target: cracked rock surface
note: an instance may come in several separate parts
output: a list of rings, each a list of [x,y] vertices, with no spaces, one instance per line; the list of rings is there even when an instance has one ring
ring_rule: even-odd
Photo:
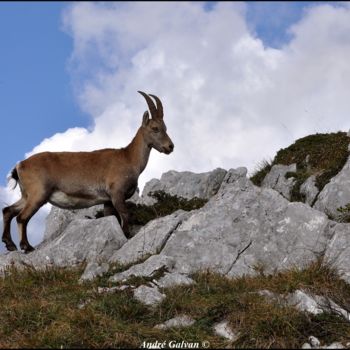
[[[157,236],[155,232],[163,232],[157,245],[162,249],[144,250],[149,254],[156,250],[157,254],[137,266],[138,274],[148,275],[149,262],[161,264],[162,256],[172,260],[172,264],[166,266],[166,271],[186,276],[197,271],[208,269],[231,277],[246,274],[255,274],[257,265],[264,267],[265,272],[269,273],[297,266],[303,268],[325,252],[329,260],[337,258],[343,269],[347,269],[347,251],[350,247],[346,241],[345,232],[350,226],[346,224],[338,224],[329,220],[325,214],[312,208],[306,204],[297,202],[290,202],[273,189],[256,187],[246,176],[247,168],[237,168],[227,172],[219,190],[203,208],[187,213],[178,212],[161,219],[155,220],[146,227],[144,233],[140,232],[134,237],[135,245],[131,240],[113,256],[137,256],[143,248],[148,240],[146,236],[155,240]],[[340,248],[334,249],[335,243],[331,244],[336,236],[343,237],[341,248],[344,253],[342,257],[336,256]],[[133,266],[119,276],[132,276]],[[131,261],[135,258],[125,258],[124,261]]]
[[[279,165],[279,164],[272,166],[271,170],[265,177],[262,183],[262,187],[271,188],[278,192],[284,197],[289,200],[291,196],[291,191],[296,180],[292,177],[286,178],[286,174],[289,172],[296,172],[297,168],[295,163],[290,165]]]
[[[341,171],[328,182],[318,196],[316,202],[313,207],[326,213],[334,218],[341,218],[341,213],[337,209],[345,206],[350,203],[350,156]]]
[[[0,271],[8,266],[13,264],[19,267],[28,265],[38,269],[44,268],[47,266],[57,266],[61,267],[78,265],[83,262],[87,262],[86,277],[98,275],[98,271],[106,271],[107,267],[103,263],[94,265],[92,262],[100,262],[108,259],[115,251],[125,244],[127,240],[115,216],[109,216],[98,219],[72,219],[60,235],[53,236],[36,247],[36,250],[29,254],[25,254],[19,251],[11,252],[0,255]]]
[[[203,173],[195,173],[187,171],[179,172],[172,170],[163,174],[160,179],[153,179],[146,183],[142,194],[141,201],[147,205],[154,204],[157,200],[150,196],[150,192],[163,191],[171,195],[174,195],[189,199],[196,197],[206,199],[210,198],[217,193],[227,171],[220,168],[218,168],[212,171]]]

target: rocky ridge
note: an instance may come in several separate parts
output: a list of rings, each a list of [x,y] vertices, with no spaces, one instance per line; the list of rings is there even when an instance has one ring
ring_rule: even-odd
[[[125,270],[111,275],[110,281],[133,289],[134,297],[150,306],[160,303],[165,298],[164,289],[176,285],[194,283],[190,275],[198,271],[209,270],[230,277],[255,274],[262,269],[269,274],[295,267],[302,268],[319,258],[333,265],[345,281],[350,283],[350,241],[348,237],[350,223],[344,222],[338,208],[345,208],[350,202],[350,157],[343,167],[320,192],[317,188],[314,175],[307,178],[299,188],[305,196],[305,202],[290,202],[291,190],[296,181],[289,174],[296,171],[296,165],[275,165],[266,176],[261,187],[255,185],[247,176],[247,168],[219,169],[201,174],[171,171],[163,175],[160,180],[151,180],[145,187],[142,196],[134,195],[132,202],[149,206],[155,202],[150,193],[160,191],[190,199],[196,197],[209,200],[202,208],[190,211],[178,210],[169,215],[152,220],[138,230],[130,240],[126,239],[115,216],[96,218],[101,206],[74,212],[53,208],[47,219],[44,241],[36,247],[36,251],[27,255],[20,252],[12,252],[0,255],[0,268],[3,274],[7,267],[13,264],[19,267],[30,266],[39,269],[49,266],[71,266],[86,262],[86,268],[80,281],[92,279],[109,271],[116,263],[126,266]],[[127,281],[136,277],[147,278],[149,283],[134,287]],[[227,327],[221,325],[218,329]]]

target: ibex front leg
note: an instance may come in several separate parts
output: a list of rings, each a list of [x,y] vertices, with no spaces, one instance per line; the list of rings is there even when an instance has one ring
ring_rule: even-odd
[[[125,197],[123,193],[118,192],[114,195],[111,197],[112,203],[118,214],[120,218],[120,223],[123,231],[126,237],[128,238],[132,237],[130,235],[128,220],[128,213],[125,202]]]

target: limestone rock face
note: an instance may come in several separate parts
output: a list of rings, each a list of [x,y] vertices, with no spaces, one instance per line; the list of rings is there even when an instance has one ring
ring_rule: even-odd
[[[240,276],[244,274],[255,274],[257,266],[262,266],[268,274],[295,266],[304,267],[326,250],[329,241],[333,235],[332,223],[325,214],[312,208],[306,204],[297,202],[290,202],[273,189],[256,187],[246,176],[246,168],[239,168],[228,171],[217,194],[202,208],[191,212],[179,222],[172,231],[158,255],[152,256],[152,264],[156,262],[161,263],[162,256],[172,259],[173,265],[167,265],[168,272],[177,273],[188,275],[196,271],[209,269],[227,276]],[[148,260],[136,266],[140,274],[143,269],[148,269]],[[159,232],[163,231],[160,226],[156,226]]]
[[[286,178],[286,174],[289,172],[296,172],[296,164],[292,164],[288,166],[286,165],[277,165],[272,166],[270,171],[265,177],[262,183],[262,187],[274,189],[287,199],[290,200],[291,196],[291,191],[295,182],[293,177]]]
[[[39,245],[34,252],[27,254],[19,252],[10,252],[0,256],[0,271],[13,263],[18,266],[29,265],[35,268],[40,269],[51,265],[63,267],[76,265],[85,261],[88,262],[96,261],[101,262],[108,260],[115,250],[119,249],[127,240],[117,220],[113,215],[98,219],[74,219],[66,226],[62,233],[52,236]],[[90,273],[94,274],[88,263]]]
[[[208,268],[229,276],[239,276],[246,273],[254,273],[256,266],[262,265],[270,272],[295,265],[302,266],[307,264],[315,258],[315,254],[319,253],[325,248],[328,238],[328,219],[324,214],[314,210],[302,203],[291,203],[275,191],[267,188],[257,188],[239,171],[231,169],[217,195],[200,210],[192,214],[172,235],[163,249],[162,253],[175,258],[175,270],[184,273],[189,273],[202,269]]]
[[[332,217],[336,219],[340,219],[342,215],[337,209],[341,207],[344,207],[348,204],[350,204],[350,157],[340,172],[335,176],[331,180],[323,189],[320,193],[315,204],[314,203],[314,208],[322,211],[326,213]]]
[[[178,226],[182,222],[191,214],[180,209],[179,210],[170,215],[151,221],[141,228],[137,234],[126,242],[120,249],[114,252],[110,259],[110,262],[118,262],[122,264],[129,264],[138,261],[148,255],[156,254],[161,251],[166,242],[172,233]]]
[[[51,210],[46,219],[46,225],[44,235],[44,242],[55,238],[61,234],[69,224],[72,221],[76,219],[95,219],[98,212],[104,209],[102,205],[98,205],[90,208],[77,210],[66,210],[58,208],[59,207],[52,206]]]
[[[305,203],[310,204],[308,205],[312,206],[315,200],[315,199],[319,192],[319,190],[316,185],[316,177],[315,175],[312,175],[301,185],[300,189],[300,193],[304,195],[305,197]]]
[[[226,170],[219,168],[212,171],[204,173],[193,173],[188,171],[178,172],[173,170],[167,172],[162,175],[160,180],[156,179],[153,179],[146,183],[141,197],[145,205],[150,205],[155,203],[157,200],[150,196],[150,193],[158,191],[163,191],[171,195],[174,195],[188,199],[196,197],[206,199],[208,199],[217,193],[218,190],[226,173]]]
[[[151,277],[157,272],[163,269],[171,269],[174,263],[173,259],[164,255],[160,256],[156,255],[153,255],[143,263],[134,265],[126,271],[116,274],[110,278],[110,281],[114,282],[126,280],[131,277]]]

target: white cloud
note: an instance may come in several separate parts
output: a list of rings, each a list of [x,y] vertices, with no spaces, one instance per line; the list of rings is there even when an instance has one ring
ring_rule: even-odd
[[[251,172],[258,162],[265,158],[272,158],[279,148],[287,146],[297,138],[316,132],[327,132],[348,129],[350,108],[348,101],[350,74],[348,59],[350,55],[350,8],[343,6],[321,5],[310,7],[302,19],[291,28],[292,41],[278,49],[267,47],[250,31],[245,19],[245,8],[243,4],[218,2],[211,11],[206,11],[201,3],[145,3],[141,2],[111,3],[91,3],[81,2],[69,6],[63,16],[64,29],[71,35],[74,45],[70,67],[80,107],[93,117],[90,129],[73,128],[45,140],[27,155],[46,150],[90,150],[100,148],[125,146],[132,138],[140,124],[146,103],[136,91],[141,90],[158,95],[163,101],[168,132],[175,144],[175,152],[168,156],[153,151],[148,166],[140,178],[140,185],[170,169],[199,171],[208,171],[216,167],[228,168],[246,165]]]

